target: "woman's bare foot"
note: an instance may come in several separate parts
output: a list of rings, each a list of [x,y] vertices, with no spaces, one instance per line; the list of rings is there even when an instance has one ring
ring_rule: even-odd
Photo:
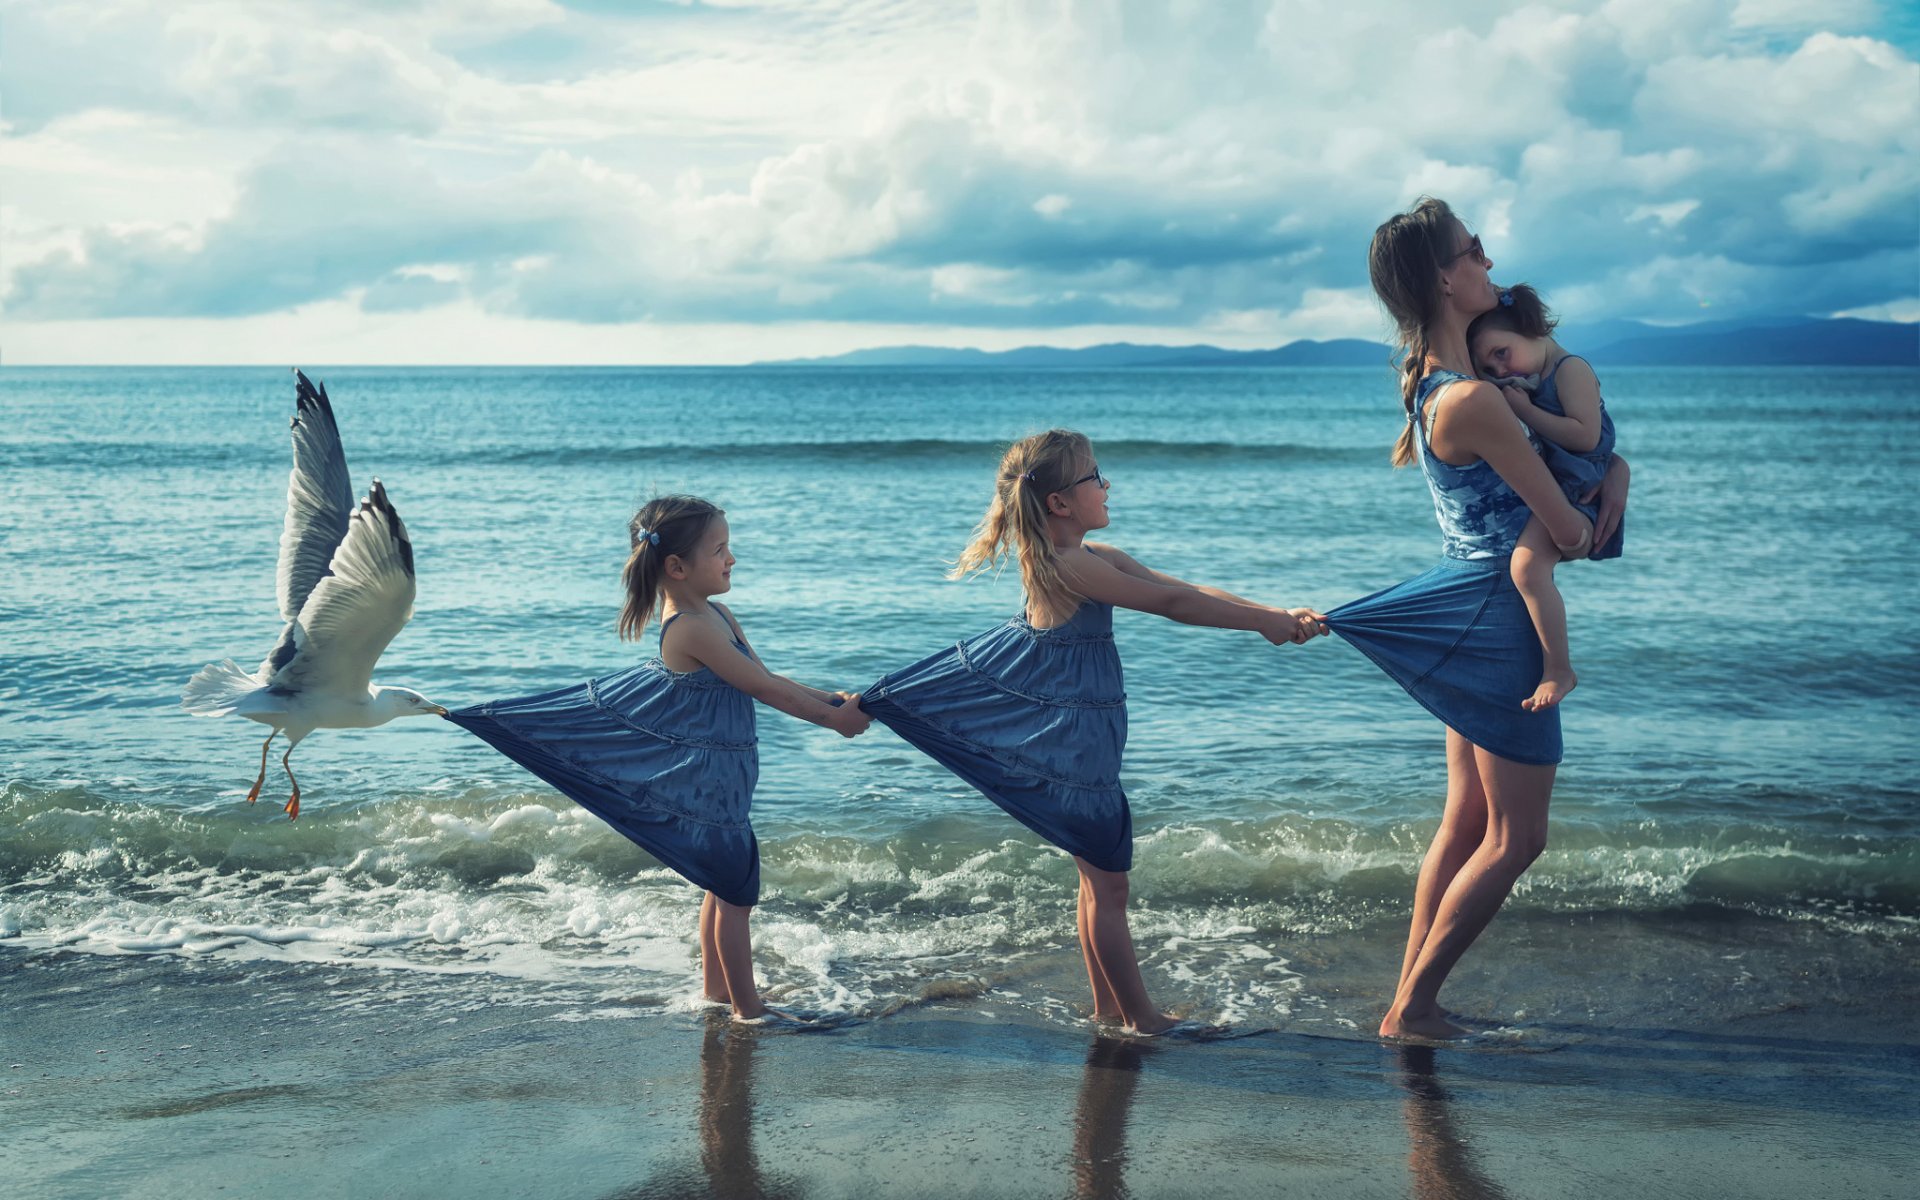
[[[1550,671],[1543,676],[1534,694],[1522,703],[1522,707],[1529,711],[1538,711],[1558,704],[1577,686],[1577,677],[1569,667],[1564,672]]]
[[[1435,1041],[1456,1040],[1472,1036],[1470,1031],[1448,1020],[1441,1010],[1436,1008],[1419,1014],[1398,1010],[1390,1010],[1380,1025],[1379,1036],[1392,1039],[1414,1038]]]
[[[1151,1020],[1127,1024],[1127,1028],[1137,1033],[1151,1036],[1163,1033],[1179,1024],[1178,1020],[1164,1013],[1156,1012]]]

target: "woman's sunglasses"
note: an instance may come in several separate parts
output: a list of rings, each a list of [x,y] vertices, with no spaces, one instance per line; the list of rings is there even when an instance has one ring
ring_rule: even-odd
[[[1478,261],[1483,263],[1487,261],[1481,238],[1477,235],[1473,235],[1467,247],[1444,262],[1442,266],[1450,266],[1461,258],[1471,255]]]

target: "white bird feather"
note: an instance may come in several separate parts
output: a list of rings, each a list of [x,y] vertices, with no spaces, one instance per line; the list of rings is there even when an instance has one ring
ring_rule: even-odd
[[[261,771],[246,799],[255,802],[264,781],[266,756],[274,736],[285,735],[288,745],[282,760],[293,789],[285,811],[297,818],[300,789],[287,762],[294,747],[316,728],[371,728],[403,715],[444,715],[445,710],[410,689],[372,686],[371,675],[381,654],[411,617],[416,588],[412,549],[403,524],[378,478],[356,508],[344,454],[327,392],[296,369],[296,413],[292,422],[293,460],[277,570],[278,600],[286,627],[256,672],[248,674],[230,660],[206,666],[191,679],[182,697],[183,707],[198,716],[239,715],[273,727],[262,749]]]

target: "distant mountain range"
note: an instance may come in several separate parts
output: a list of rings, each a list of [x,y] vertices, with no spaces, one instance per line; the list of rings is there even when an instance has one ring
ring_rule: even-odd
[[[1920,324],[1841,319],[1785,318],[1771,321],[1717,322],[1675,327],[1654,326],[1632,321],[1606,321],[1583,327],[1568,322],[1556,336],[1563,346],[1602,366],[1920,366]],[[997,352],[963,348],[908,346],[868,349],[835,356],[755,364],[765,366],[1095,367],[1374,367],[1388,363],[1389,347],[1366,340],[1342,339],[1330,341],[1296,341],[1273,349],[1240,351],[1205,345],[1169,346],[1116,343],[1075,349],[1035,346]]]

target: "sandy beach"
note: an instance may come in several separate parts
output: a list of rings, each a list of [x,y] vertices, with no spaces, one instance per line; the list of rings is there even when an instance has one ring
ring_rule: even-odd
[[[0,963],[6,1012],[5,1167],[13,1197],[237,1195],[372,1196],[1421,1196],[1903,1196],[1916,1162],[1910,1119],[1920,1104],[1920,1043],[1821,1036],[1790,1011],[1718,1031],[1568,1029],[1561,1044],[1418,1049],[1276,1031],[1217,1041],[1140,1041],[1010,1022],[991,996],[926,1004],[880,1019],[804,1033],[743,1027],[713,1013],[658,1010],[656,996],[586,1007],[510,995],[451,1014],[433,1001],[436,979],[316,966],[6,952]]]

